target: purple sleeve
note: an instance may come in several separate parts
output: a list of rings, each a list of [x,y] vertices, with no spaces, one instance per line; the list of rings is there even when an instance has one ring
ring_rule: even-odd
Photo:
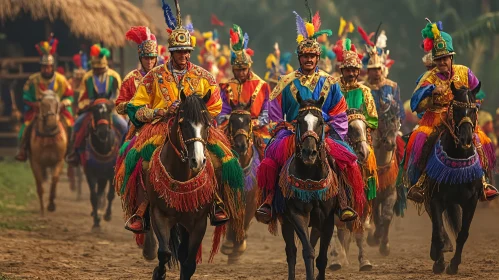
[[[343,112],[336,115],[328,122],[329,124],[341,138],[340,140],[343,140],[347,134],[348,130],[348,120],[346,112]]]
[[[224,90],[222,90],[220,94],[221,94],[222,102],[222,109],[220,113],[216,118],[217,122],[218,125],[222,124],[228,117],[231,113],[232,109],[231,107],[227,96],[227,92]]]
[[[472,90],[476,88],[477,85],[478,87],[479,81],[472,71],[470,70],[472,69],[468,69],[468,86],[470,90]]]
[[[284,120],[281,105],[281,99],[280,101],[281,96],[270,101],[269,102],[268,109],[269,107],[269,117],[270,121],[278,123]]]

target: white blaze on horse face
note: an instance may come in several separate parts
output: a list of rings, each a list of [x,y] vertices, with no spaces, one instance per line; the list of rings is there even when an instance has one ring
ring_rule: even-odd
[[[99,109],[99,113],[101,113],[102,114],[107,112],[107,106],[100,106]]]
[[[318,121],[318,118],[311,113],[309,112],[305,117],[304,119],[307,123],[308,127],[307,130],[310,131],[314,131],[314,127],[315,127]]]
[[[242,123],[244,123],[244,119],[241,117],[239,117],[238,120]]]
[[[203,163],[204,159],[204,149],[203,145],[200,141],[196,141],[193,143],[194,147],[194,157],[199,167],[201,167]],[[194,138],[202,138],[201,133],[201,129],[203,128],[203,124],[199,123],[197,124],[191,123],[192,128],[193,127],[195,134]]]

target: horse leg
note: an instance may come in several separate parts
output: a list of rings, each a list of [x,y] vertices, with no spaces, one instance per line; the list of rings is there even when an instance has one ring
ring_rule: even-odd
[[[67,170],[67,174],[69,181],[70,187],[70,189],[73,193],[76,189],[76,184],[75,171],[75,167],[68,165]]]
[[[77,197],[77,201],[80,201],[82,198],[82,186],[83,176],[82,171],[80,167],[75,167],[76,171],[76,179]]]
[[[61,161],[53,168],[52,173],[52,178],[50,191],[49,200],[49,204],[47,209],[50,213],[56,210],[56,207],[54,202],[56,195],[56,189],[60,174],[62,172],[64,165],[64,161]]]
[[[434,263],[433,267],[433,271],[435,274],[439,274],[443,272],[445,268],[445,262],[443,252],[443,240],[441,231],[443,227],[443,220],[442,216],[444,209],[442,205],[440,200],[433,198],[430,203],[431,218],[432,224],[432,236],[430,256]]]
[[[383,197],[382,193],[378,193],[376,198],[373,201],[372,215],[373,215],[372,223],[374,224],[374,228],[373,230],[373,225],[368,229],[367,244],[372,247],[379,246],[381,237],[380,231],[381,232],[384,225],[383,224],[380,213],[382,208],[383,201]]]
[[[290,221],[284,218],[281,227],[282,235],[286,245],[285,249],[288,266],[288,280],[295,280],[295,270],[296,260],[297,248],[295,242],[295,232],[293,226]]]
[[[154,236],[154,232],[150,229],[145,235],[144,246],[142,250],[142,254],[145,260],[151,261],[155,259],[157,255],[157,250],[156,246],[157,246],[156,240]]]
[[[189,234],[187,250],[187,258],[181,261],[181,271],[180,280],[189,280],[195,272],[196,268],[196,261],[197,253],[204,237],[206,231],[207,225],[207,219],[205,218],[197,222],[194,227]],[[181,241],[184,242],[184,240]]]
[[[444,253],[449,252],[453,252],[453,245],[447,232],[444,226],[442,226],[442,233],[444,242],[444,246],[443,251]]]
[[[36,163],[32,161],[30,162],[32,170],[32,171],[34,175],[36,183],[37,192],[39,200],[40,206],[40,215],[44,217],[44,208],[43,195],[44,191],[43,189],[44,175],[44,170],[41,169],[45,167],[43,167]]]
[[[393,209],[397,198],[396,188],[393,188],[388,195],[381,205],[381,223],[382,225],[380,234],[381,239],[379,251],[382,256],[387,256],[390,254],[389,237],[388,239],[390,225],[393,218],[394,213]]]
[[[336,225],[336,238],[333,238],[335,244],[332,247],[331,254],[332,260],[329,269],[333,271],[336,271],[341,269],[343,265],[347,265],[348,261],[346,251],[345,241],[346,237],[350,235],[348,231],[345,226],[345,223],[337,222]],[[334,236],[334,230],[333,233]],[[348,240],[349,243],[349,237]]]
[[[90,193],[90,199],[92,207],[92,211],[91,216],[93,217],[94,221],[93,225],[92,230],[98,230],[100,227],[100,220],[98,216],[98,206],[97,185],[97,181],[93,174],[91,174],[91,171],[86,171],[86,175]]]
[[[291,211],[290,217],[293,221],[293,225],[296,233],[302,244],[302,255],[305,263],[306,273],[306,279],[310,280],[314,279],[314,268],[313,264],[315,257],[315,251],[310,242],[309,232],[308,227],[310,220],[309,213],[305,214],[299,214],[295,212]]]
[[[359,250],[358,260],[359,262],[359,271],[368,271],[372,270],[372,265],[368,259],[367,254],[365,250],[365,232],[364,228],[362,228],[358,230],[360,231],[355,233],[355,238],[357,246]]]
[[[458,266],[460,265],[461,261],[462,251],[465,244],[469,235],[469,230],[471,223],[473,219],[477,204],[478,198],[474,198],[461,205],[462,211],[462,224],[460,232],[458,234],[456,242],[456,251],[447,268],[446,271],[447,274],[453,275],[457,274],[458,270]]]
[[[329,246],[333,235],[334,227],[334,215],[332,210],[328,218],[325,222],[322,229],[320,237],[320,245],[319,254],[316,260],[316,266],[319,272],[316,280],[326,280],[325,274],[328,260],[327,255]]]
[[[151,223],[155,234],[158,241],[158,249],[157,253],[158,261],[158,266],[156,266],[153,272],[152,280],[162,280],[166,279],[166,264],[170,262],[172,255],[169,245],[170,241],[170,232],[172,227],[173,227],[172,223],[168,220],[168,216],[161,212],[159,208],[151,206],[150,210],[151,216]]]
[[[109,187],[107,195],[107,202],[108,202],[105,215],[104,216],[104,220],[107,221],[111,221],[112,217],[112,203],[114,199],[115,195],[114,180],[115,179],[111,178],[107,181],[109,182]]]

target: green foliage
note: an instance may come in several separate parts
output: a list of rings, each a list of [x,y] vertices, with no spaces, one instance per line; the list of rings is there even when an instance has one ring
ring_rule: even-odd
[[[0,164],[0,215],[20,215],[27,212],[26,208],[27,204],[36,198],[36,189],[33,176],[29,166],[21,163],[10,161],[2,161]]]

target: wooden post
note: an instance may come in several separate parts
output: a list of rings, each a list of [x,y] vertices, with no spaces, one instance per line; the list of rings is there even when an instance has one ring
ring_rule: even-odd
[[[119,56],[120,62],[120,74],[123,79],[125,74],[125,68],[124,70],[125,62],[124,48],[122,47],[119,48],[120,52],[120,58]]]

